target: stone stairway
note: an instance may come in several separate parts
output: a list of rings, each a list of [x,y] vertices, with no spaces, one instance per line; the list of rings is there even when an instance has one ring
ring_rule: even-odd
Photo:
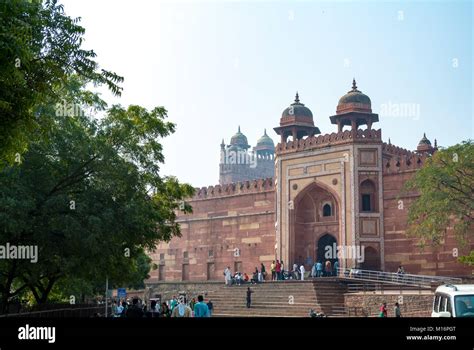
[[[255,285],[248,284],[239,286],[235,285],[228,287],[224,285],[215,285],[207,291],[206,299],[211,299],[214,306],[213,316],[222,317],[308,317],[310,308],[329,316],[337,316],[344,308],[344,297],[345,287],[334,278],[322,278],[311,281],[269,281]],[[252,304],[250,309],[246,308],[246,295],[247,287],[254,291],[252,295]]]

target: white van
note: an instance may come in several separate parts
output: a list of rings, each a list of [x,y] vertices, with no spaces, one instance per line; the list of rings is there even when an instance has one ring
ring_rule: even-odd
[[[449,284],[440,286],[436,289],[433,304],[432,317],[474,317],[474,284],[468,285],[452,285]]]

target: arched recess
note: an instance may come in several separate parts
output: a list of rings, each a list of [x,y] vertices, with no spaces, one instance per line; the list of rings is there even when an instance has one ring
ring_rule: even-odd
[[[329,260],[331,262],[331,266],[334,266],[334,264],[337,260],[337,247],[338,245],[337,240],[332,234],[326,233],[319,238],[317,242],[317,254],[316,261],[320,262],[324,265],[326,260]]]
[[[332,207],[330,203],[327,203],[323,205],[323,217],[331,217],[333,212]]]
[[[294,200],[294,209],[290,221],[289,253],[290,261],[287,266],[291,266],[295,263],[300,264],[304,264],[305,268],[309,269],[318,257],[318,251],[317,242],[323,235],[328,234],[332,235],[336,241],[340,241],[340,210],[339,201],[336,193],[328,187],[318,182],[314,182],[306,187],[298,194]],[[327,203],[331,206],[331,216],[324,216],[324,207]]]
[[[359,188],[359,212],[378,212],[377,188],[374,182],[370,179],[366,179],[360,183]]]

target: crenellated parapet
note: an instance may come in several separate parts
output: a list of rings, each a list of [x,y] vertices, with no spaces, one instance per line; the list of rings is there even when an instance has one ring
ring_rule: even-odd
[[[399,147],[389,143],[383,143],[382,149],[383,153],[386,153],[394,155],[405,156],[411,156],[415,155],[415,153],[406,149]]]
[[[424,165],[426,160],[432,156],[428,153],[418,153],[407,150],[400,147],[395,146],[391,144],[383,143],[382,149],[383,155],[383,170],[384,174],[399,173],[397,172],[406,171],[420,169]]]
[[[309,137],[285,143],[279,143],[276,147],[276,154],[283,154],[319,148],[353,142],[358,142],[362,141],[366,142],[370,142],[374,141],[379,142],[381,141],[381,129],[376,130],[372,129],[358,129],[357,131],[347,130],[335,133]]]
[[[251,180],[240,182],[221,185],[212,186],[197,188],[195,194],[192,198],[192,200],[205,199],[211,198],[222,197],[233,195],[241,194],[256,193],[270,191],[274,190],[274,182],[272,178],[263,179]]]

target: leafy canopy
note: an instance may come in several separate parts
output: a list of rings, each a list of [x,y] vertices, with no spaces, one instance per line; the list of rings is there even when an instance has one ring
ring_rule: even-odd
[[[474,199],[474,145],[471,139],[456,145],[437,151],[413,177],[405,186],[405,191],[417,191],[420,195],[410,207],[408,218],[409,227],[408,233],[421,238],[421,242],[428,242],[439,245],[445,235],[447,227],[453,227],[454,233],[464,247],[473,239]],[[461,261],[467,263],[474,263],[472,251],[470,257],[461,257]]]
[[[42,134],[47,132],[45,125],[38,122],[39,108],[53,98],[57,98],[60,90],[66,85],[71,75],[76,75],[96,85],[106,85],[115,95],[120,95],[122,88],[117,85],[124,79],[112,72],[100,68],[94,60],[96,54],[91,50],[81,49],[85,29],[79,25],[79,18],[73,19],[65,15],[63,6],[58,4],[56,0],[37,1],[15,0],[0,0],[0,163],[13,163],[18,155],[25,152],[33,134],[38,131]]]
[[[160,177],[159,165],[165,161],[159,140],[174,131],[176,125],[166,120],[166,110],[160,106],[149,111],[140,106],[131,106],[126,109],[117,105],[108,109],[105,118],[99,121],[84,115],[56,117],[54,106],[50,105],[42,109],[42,118],[51,125],[47,138],[41,138],[33,142],[20,164],[5,167],[0,174],[0,243],[36,245],[40,248],[38,263],[32,264],[27,261],[0,260],[0,287],[4,296],[4,304],[18,292],[30,291],[38,303],[46,302],[54,286],[56,298],[59,286],[66,286],[68,291],[75,289],[69,281],[82,281],[77,285],[88,285],[84,290],[92,290],[108,277],[112,286],[130,285],[140,286],[150,270],[150,260],[144,252],[153,249],[159,241],[167,241],[180,233],[179,225],[174,221],[181,202],[193,194],[194,189],[172,177]],[[61,98],[67,101],[81,100],[81,84],[70,84],[68,93]],[[185,205],[184,212],[191,212],[191,206]],[[67,290],[62,291],[65,298],[69,296]],[[98,102],[95,108],[100,108],[103,104]]]

